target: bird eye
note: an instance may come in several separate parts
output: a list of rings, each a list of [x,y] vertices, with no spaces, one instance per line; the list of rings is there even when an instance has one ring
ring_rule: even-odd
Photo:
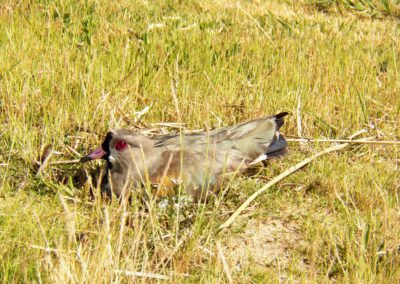
[[[122,151],[126,149],[127,145],[128,144],[124,141],[120,140],[116,142],[114,146],[117,151]]]

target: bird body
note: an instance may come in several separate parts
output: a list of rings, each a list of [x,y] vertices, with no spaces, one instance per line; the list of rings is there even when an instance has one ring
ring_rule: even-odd
[[[173,194],[174,190],[178,185],[182,185],[190,195],[197,199],[212,191],[214,192],[222,187],[225,176],[230,173],[240,173],[253,164],[260,162],[267,159],[285,154],[287,145],[286,141],[278,130],[283,124],[283,117],[288,113],[281,113],[276,115],[253,120],[236,125],[226,127],[207,132],[192,134],[162,135],[153,137],[148,137],[135,131],[122,129],[109,131],[101,147],[80,160],[84,162],[99,158],[107,160],[109,187],[118,197],[127,192],[132,187],[150,183],[157,186],[158,195]]]

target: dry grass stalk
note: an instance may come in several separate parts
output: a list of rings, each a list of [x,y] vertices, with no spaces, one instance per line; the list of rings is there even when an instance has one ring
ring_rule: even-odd
[[[303,138],[303,129],[302,125],[301,108],[301,96],[299,93],[297,96],[297,109],[296,113],[297,121],[297,133],[300,138]],[[304,149],[308,147],[307,142],[300,142],[300,145],[302,149]]]
[[[400,141],[392,140],[386,140],[388,141],[382,140],[364,140],[358,139],[360,140],[340,139],[317,139],[297,138],[287,138],[286,140],[290,142],[298,142],[302,143],[303,142],[324,143],[338,143],[359,144],[365,144],[396,145],[400,145]]]
[[[271,37],[254,17],[248,12],[238,3],[237,4],[237,8],[243,13],[250,19],[254,22],[258,29],[261,30],[261,31],[269,41],[272,41],[272,39]]]
[[[230,284],[234,283],[232,279],[231,273],[227,262],[225,256],[224,256],[222,248],[220,243],[218,241],[216,245],[217,246],[218,254],[221,261],[222,262],[224,271],[226,275],[227,279]]]
[[[50,253],[49,252],[58,254],[62,252],[65,253],[76,253],[76,251],[72,250],[67,251],[58,249],[51,248],[49,247],[45,247],[32,244],[29,244],[29,247],[33,249],[43,250],[44,251],[48,253]]]
[[[160,280],[170,280],[170,277],[168,276],[159,274],[142,272],[137,272],[122,270],[115,270],[115,273],[124,275],[126,276],[135,277],[150,278]]]
[[[49,163],[50,160],[54,153],[54,152],[52,149],[49,154],[48,154],[40,165],[39,169],[37,171],[37,175],[38,177],[41,173],[46,167]]]
[[[47,165],[61,165],[74,164],[79,163],[80,160],[79,159],[76,159],[72,160],[65,160],[50,162],[47,163]]]

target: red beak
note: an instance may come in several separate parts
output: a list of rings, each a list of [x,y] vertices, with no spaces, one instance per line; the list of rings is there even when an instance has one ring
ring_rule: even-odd
[[[81,158],[80,162],[83,163],[92,160],[96,159],[100,159],[104,158],[107,154],[102,148],[99,148],[94,151],[86,156],[82,158]]]

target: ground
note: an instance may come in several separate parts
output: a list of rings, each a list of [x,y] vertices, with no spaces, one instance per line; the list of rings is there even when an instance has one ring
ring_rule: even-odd
[[[243,283],[294,282],[395,283],[400,281],[400,209],[399,144],[352,144],[343,150],[323,155],[268,189],[251,203],[228,228],[218,229],[249,196],[275,177],[297,163],[330,146],[333,142],[289,142],[289,152],[286,157],[257,166],[253,175],[235,177],[219,195],[199,204],[184,195],[163,200],[143,198],[142,190],[136,190],[129,204],[101,199],[96,184],[103,164],[57,164],[58,161],[76,160],[99,145],[110,128],[131,128],[149,134],[216,128],[283,111],[290,112],[281,132],[288,138],[345,139],[362,130],[356,139],[366,138],[373,141],[399,141],[400,88],[399,69],[400,5],[398,1],[377,0],[359,1],[337,0],[315,1],[102,1],[7,1],[0,3],[0,177],[0,279],[4,282],[149,282],[204,283],[227,282]]]

